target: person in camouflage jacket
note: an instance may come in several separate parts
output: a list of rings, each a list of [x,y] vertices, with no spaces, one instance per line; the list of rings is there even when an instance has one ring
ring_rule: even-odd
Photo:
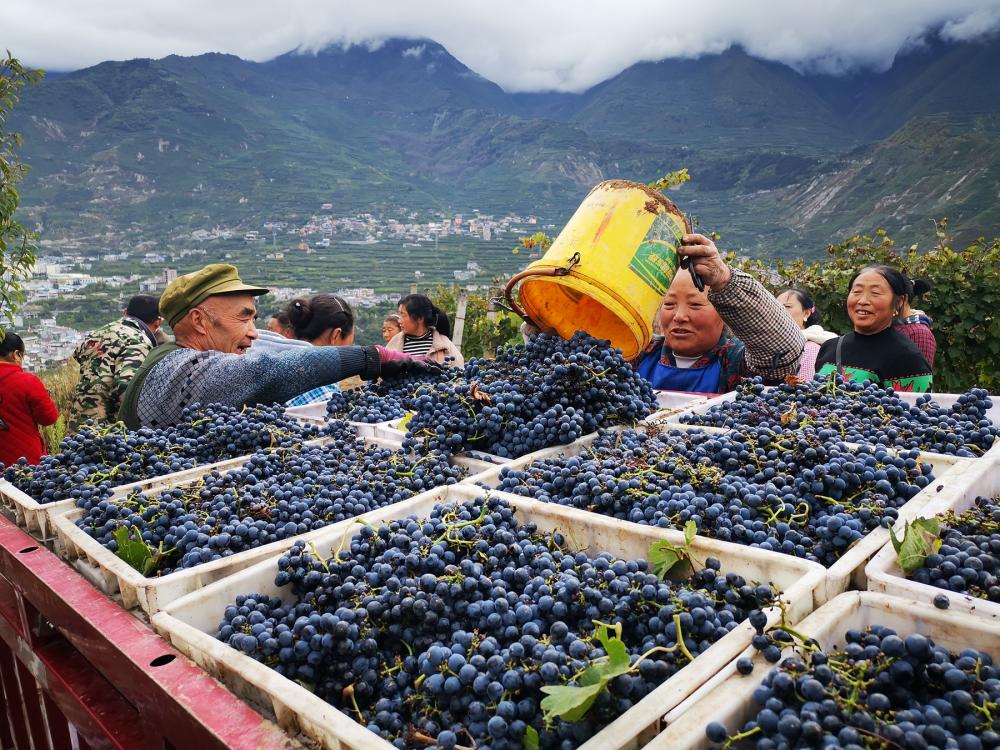
[[[161,323],[158,310],[159,298],[146,295],[132,297],[122,318],[95,330],[78,346],[73,355],[80,368],[80,378],[76,388],[70,418],[70,428],[76,430],[88,419],[102,422],[115,419],[126,387],[134,374],[149,353],[157,344],[156,335]]]

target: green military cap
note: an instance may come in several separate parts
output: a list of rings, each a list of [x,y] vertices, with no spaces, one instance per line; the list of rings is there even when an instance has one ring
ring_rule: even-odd
[[[197,271],[180,276],[168,284],[160,297],[159,310],[161,315],[172,328],[191,310],[196,307],[208,297],[214,295],[240,292],[256,296],[266,294],[270,291],[265,288],[247,285],[242,282],[235,267],[228,264],[210,264]]]

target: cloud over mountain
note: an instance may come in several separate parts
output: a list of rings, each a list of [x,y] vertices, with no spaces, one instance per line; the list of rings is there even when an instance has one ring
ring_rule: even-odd
[[[827,0],[821,4],[791,0],[702,0],[697,3],[674,0],[502,1],[466,0],[332,0],[219,0],[208,3],[192,0],[89,0],[4,0],[0,7],[3,44],[26,63],[54,70],[78,69],[104,60],[224,52],[262,61],[296,48],[309,53],[333,44],[375,46],[387,38],[433,39],[478,73],[511,91],[581,91],[638,62],[672,58],[690,58],[740,45],[753,56],[783,62],[803,71],[838,73],[859,68],[888,69],[897,53],[921,44],[935,33],[948,40],[968,40],[1000,30],[1000,0]],[[407,51],[419,58],[419,44]]]

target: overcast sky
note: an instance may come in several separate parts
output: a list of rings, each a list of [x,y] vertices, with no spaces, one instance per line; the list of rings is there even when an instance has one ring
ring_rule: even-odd
[[[0,0],[0,50],[7,48],[24,63],[52,70],[76,70],[102,61],[219,51],[262,62],[290,50],[314,51],[331,44],[371,44],[390,37],[428,38],[440,43],[467,66],[510,91],[557,90],[578,92],[618,73],[635,62],[719,52],[736,43],[758,57],[785,62],[797,68],[833,72],[861,67],[885,69],[897,53],[919,43],[936,31],[949,40],[972,39],[1000,29],[1000,0],[629,0],[277,0]]]

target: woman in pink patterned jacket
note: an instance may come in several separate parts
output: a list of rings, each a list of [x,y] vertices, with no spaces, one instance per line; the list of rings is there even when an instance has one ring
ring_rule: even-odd
[[[815,375],[815,363],[820,347],[825,341],[835,338],[837,334],[825,330],[818,323],[819,316],[814,302],[808,292],[800,288],[792,287],[784,290],[777,295],[777,299],[784,307],[792,318],[799,326],[806,339],[806,343],[801,359],[798,377],[803,380],[812,380]]]

